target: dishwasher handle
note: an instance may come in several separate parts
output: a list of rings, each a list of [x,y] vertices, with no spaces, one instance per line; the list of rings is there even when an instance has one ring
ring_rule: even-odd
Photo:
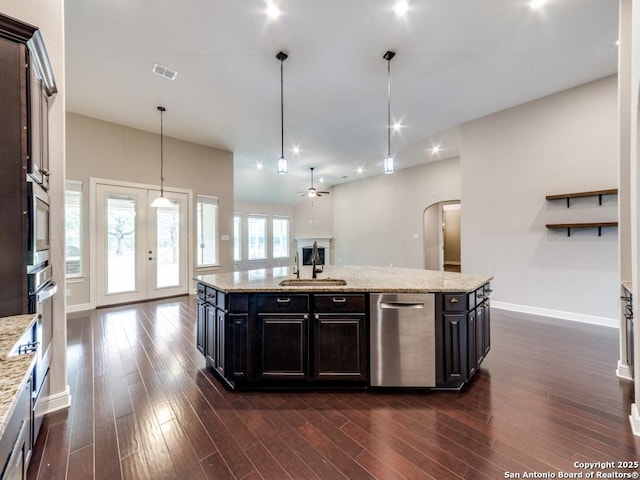
[[[425,307],[424,303],[420,302],[380,302],[380,309],[393,309],[412,308],[416,309],[416,308],[420,309]]]

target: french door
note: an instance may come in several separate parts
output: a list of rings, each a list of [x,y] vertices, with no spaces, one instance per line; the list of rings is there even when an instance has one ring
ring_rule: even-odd
[[[151,202],[160,195],[159,191],[138,186],[113,185],[106,183],[95,183],[95,196],[96,307],[183,294],[188,294],[189,251],[188,236],[188,193],[165,191],[165,197],[171,201],[171,207],[150,207]]]

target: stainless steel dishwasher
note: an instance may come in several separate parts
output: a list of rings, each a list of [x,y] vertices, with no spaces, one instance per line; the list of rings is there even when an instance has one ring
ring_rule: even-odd
[[[434,387],[436,382],[435,365],[435,300],[433,294],[370,294],[370,381],[372,386],[401,387]]]

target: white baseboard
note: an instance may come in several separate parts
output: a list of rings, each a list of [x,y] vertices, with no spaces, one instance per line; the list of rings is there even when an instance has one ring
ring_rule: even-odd
[[[627,380],[633,381],[633,372],[629,365],[623,364],[619,359],[616,371],[617,376],[622,379]]]
[[[71,403],[71,397],[69,387],[67,384],[66,390],[57,394],[51,395],[46,398],[47,406],[46,414],[55,412],[69,407]]]
[[[631,414],[629,417],[633,434],[636,436],[640,436],[640,412],[639,408],[638,403],[633,403],[631,406]]]
[[[92,310],[96,307],[89,303],[83,303],[85,304],[81,304],[67,305],[66,310],[67,313],[78,312],[83,311]]]
[[[584,323],[610,327],[619,328],[620,319],[614,318],[600,317],[577,313],[543,308],[496,301],[491,301],[491,307],[504,310],[530,314],[568,320]]]

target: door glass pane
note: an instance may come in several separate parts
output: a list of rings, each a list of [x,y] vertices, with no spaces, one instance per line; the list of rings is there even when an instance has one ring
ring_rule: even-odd
[[[172,203],[172,207],[161,207],[156,209],[157,241],[156,249],[157,255],[157,269],[156,288],[175,286],[180,285],[180,252],[179,231],[180,209],[178,203]]]
[[[135,291],[136,286],[136,254],[135,250],[136,238],[135,226],[136,202],[134,196],[110,194],[107,198],[107,246],[107,294]]]

